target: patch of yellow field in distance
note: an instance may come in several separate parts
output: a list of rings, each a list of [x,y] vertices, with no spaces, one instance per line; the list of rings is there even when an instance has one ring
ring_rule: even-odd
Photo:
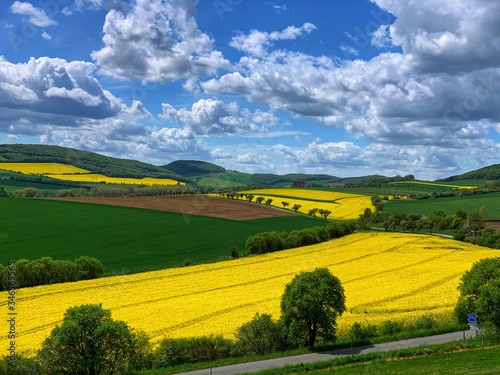
[[[477,188],[476,186],[462,185],[456,185],[444,183],[438,183],[423,181],[399,181],[395,182],[391,182],[390,184],[406,184],[425,185],[442,187],[446,187],[456,189],[473,189]]]
[[[362,214],[366,208],[374,208],[371,202],[371,197],[364,195],[330,191],[302,189],[286,188],[277,188],[275,189],[260,189],[243,191],[243,193],[254,195],[254,203],[257,196],[262,196],[266,199],[270,198],[273,199],[271,205],[277,207],[283,208],[281,201],[286,201],[290,203],[287,209],[291,210],[294,205],[298,203],[301,207],[298,212],[308,214],[311,209],[317,208],[332,211],[328,219],[356,219]]]
[[[68,173],[72,174],[79,173],[87,173],[90,171],[70,165],[58,163],[25,163],[19,162],[15,163],[5,162],[0,162],[0,169],[27,174],[64,174]]]
[[[73,175],[69,174],[58,174],[50,175],[50,177],[62,180],[66,180],[78,182],[88,182],[97,183],[104,182],[110,184],[125,184],[148,185],[177,185],[178,181],[172,179],[160,178],[149,178],[151,177],[139,178],[110,177],[100,174],[87,173],[89,174],[77,174]],[[180,183],[183,185],[185,183]]]
[[[146,330],[155,342],[164,337],[189,337],[216,334],[232,337],[237,327],[253,318],[255,313],[269,313],[278,319],[280,312],[280,299],[286,284],[299,272],[313,270],[318,267],[328,267],[341,281],[345,289],[347,312],[338,320],[339,330],[346,330],[356,321],[363,323],[376,323],[387,320],[400,320],[419,317],[424,314],[448,314],[452,311],[458,296],[457,288],[461,275],[479,259],[498,256],[498,251],[433,236],[383,232],[379,233],[359,233],[316,245],[218,263],[105,278],[93,280],[20,289],[16,294],[17,350],[37,349],[56,324],[60,324],[67,307],[91,303],[102,303],[103,307],[112,311],[113,318],[126,321],[131,327]],[[0,292],[0,316],[6,329],[8,292]],[[9,341],[5,334],[0,339],[0,354],[6,351]]]

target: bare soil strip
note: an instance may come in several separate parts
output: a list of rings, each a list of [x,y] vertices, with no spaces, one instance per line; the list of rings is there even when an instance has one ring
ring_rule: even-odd
[[[289,216],[295,213],[244,201],[234,200],[198,195],[193,196],[141,197],[86,197],[64,198],[56,198],[60,200],[121,206],[151,209],[182,213],[187,214],[224,218],[236,220],[245,220],[272,217]]]

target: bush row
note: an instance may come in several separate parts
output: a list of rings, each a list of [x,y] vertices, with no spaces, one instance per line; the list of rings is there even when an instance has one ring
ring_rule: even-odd
[[[319,227],[307,228],[290,232],[279,232],[275,231],[259,233],[248,237],[246,243],[246,249],[252,254],[260,254],[299,247],[304,246],[311,245],[327,241],[331,239],[338,238],[353,233],[356,229],[356,224],[353,222],[337,222],[330,223],[325,226]]]
[[[15,280],[16,288],[29,287],[42,285],[93,279],[103,276],[104,272],[104,268],[101,262],[97,259],[86,256],[82,256],[72,261],[68,260],[64,261],[60,260],[54,260],[50,257],[44,257],[35,260],[21,259],[15,262],[15,267],[0,265],[0,290],[7,290],[9,286],[9,280]]]

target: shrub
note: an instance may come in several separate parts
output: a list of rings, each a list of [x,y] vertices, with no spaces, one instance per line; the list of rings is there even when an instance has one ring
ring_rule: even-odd
[[[236,342],[238,354],[244,355],[251,354],[262,355],[282,350],[286,347],[286,334],[280,322],[275,322],[270,314],[264,314],[260,315],[257,313],[251,321],[244,324],[238,328],[236,334],[237,342]]]
[[[412,329],[421,330],[427,330],[436,327],[436,322],[434,318],[432,316],[428,315],[424,315],[416,320],[411,326]]]
[[[387,320],[382,323],[379,327],[379,331],[381,335],[385,335],[390,336],[401,332],[404,331],[404,324],[401,322],[397,321]]]
[[[349,335],[353,342],[354,341],[360,341],[368,339],[377,336],[377,327],[371,324],[363,325],[359,322],[355,322],[351,327],[350,332],[349,330]]]
[[[153,368],[160,368],[190,363],[212,361],[231,357],[233,346],[231,341],[220,336],[202,336],[204,337],[171,339],[165,339],[161,341],[155,353],[155,357],[153,363]]]

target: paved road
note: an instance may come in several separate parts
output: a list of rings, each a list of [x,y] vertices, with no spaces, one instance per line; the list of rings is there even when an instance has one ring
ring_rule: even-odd
[[[238,364],[208,369],[199,370],[183,373],[183,375],[231,375],[254,372],[281,367],[288,365],[293,365],[328,360],[344,356],[355,354],[364,354],[372,352],[381,352],[407,348],[418,347],[424,345],[428,345],[444,343],[464,339],[464,332],[460,332],[403,340],[360,347],[355,347],[351,353],[351,349],[346,349],[300,355]],[[465,331],[465,337],[468,338],[475,336],[475,332],[471,331]]]

